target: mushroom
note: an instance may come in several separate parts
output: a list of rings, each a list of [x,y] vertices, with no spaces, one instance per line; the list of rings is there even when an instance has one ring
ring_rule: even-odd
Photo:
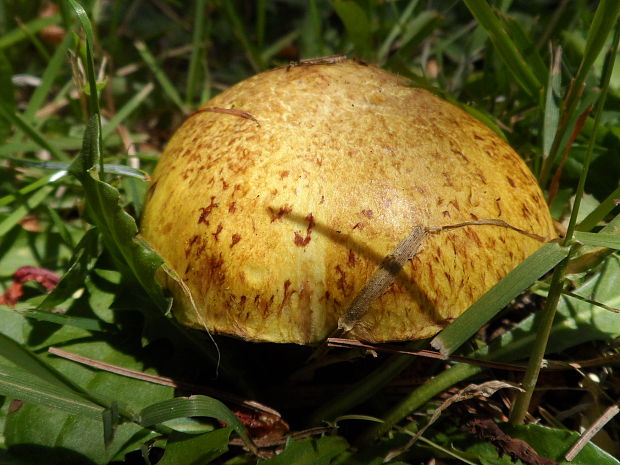
[[[180,323],[248,340],[309,344],[327,338],[384,260],[417,227],[424,231],[465,222],[462,227],[421,235],[416,253],[404,258],[392,281],[347,328],[347,336],[372,342],[419,339],[435,335],[542,244],[534,236],[555,237],[550,214],[537,182],[521,158],[493,131],[460,109],[400,77],[373,66],[337,57],[300,63],[260,73],[224,91],[190,116],[172,137],[160,159],[147,194],[141,233],[178,274],[188,293],[168,284],[175,300],[173,311]]]

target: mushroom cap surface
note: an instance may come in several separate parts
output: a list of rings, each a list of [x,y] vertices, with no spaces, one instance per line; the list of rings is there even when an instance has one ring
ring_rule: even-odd
[[[185,283],[193,302],[175,286],[169,286],[175,298],[173,312],[180,323],[249,340],[307,344],[325,339],[336,327],[339,319],[382,261],[415,226],[437,227],[481,219],[501,220],[517,228],[548,238],[556,237],[543,195],[523,160],[495,133],[464,111],[386,71],[349,60],[341,63],[293,66],[271,70],[249,78],[219,94],[184,122],[169,142],[157,166],[147,196],[141,228],[142,235],[160,253]],[[417,339],[434,336],[543,243],[509,228],[477,224],[425,236],[418,253],[406,263],[394,282],[349,332],[348,337],[374,342]]]

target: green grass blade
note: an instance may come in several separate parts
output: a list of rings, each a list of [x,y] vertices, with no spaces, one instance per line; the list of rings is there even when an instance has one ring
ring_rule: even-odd
[[[35,355],[31,352],[4,334],[0,333],[0,355],[6,359],[30,374],[30,378],[35,377],[52,385],[54,385],[67,391],[72,391],[72,388],[57,374],[55,370],[50,367]]]
[[[398,19],[395,23],[379,48],[377,52],[377,63],[384,63],[388,56],[392,45],[399,35],[402,34],[409,19],[420,1],[417,0],[411,0],[405,8]]]
[[[59,162],[37,161],[24,159],[12,158],[6,158],[18,166],[26,166],[38,168],[44,170],[58,170],[58,172],[52,175],[42,179],[32,185],[44,185],[51,181],[55,181],[64,175],[71,168],[71,163],[63,162]],[[149,176],[144,172],[125,165],[111,164],[104,164],[103,166],[106,173],[124,177],[134,178],[145,182]],[[32,190],[31,185],[24,187],[23,190],[27,189]],[[0,207],[4,204],[4,198],[0,200]]]
[[[503,27],[500,20],[495,14],[493,10],[485,0],[465,0],[465,4],[476,19],[485,30],[494,46],[498,51],[501,59],[510,71],[520,86],[532,97],[536,97],[542,87],[541,83],[518,50],[514,43]]]
[[[47,137],[34,127],[31,123],[18,113],[15,113],[11,111],[6,102],[0,100],[0,117],[4,118],[12,123],[29,137],[40,147],[50,152],[55,159],[65,161],[69,160],[69,157],[56,147],[50,143]]]
[[[354,53],[361,58],[368,59],[372,56],[371,49],[371,25],[366,12],[358,3],[344,0],[334,0],[333,5],[334,9],[345,27],[348,36],[354,46]]]
[[[99,235],[96,230],[92,229],[86,233],[78,244],[75,250],[69,267],[56,286],[45,298],[38,306],[37,310],[51,309],[59,305],[71,297],[75,292],[83,287],[89,273],[94,266],[95,262],[101,253],[99,245]]]
[[[207,68],[205,46],[208,40],[208,35],[206,34],[205,21],[207,15],[206,10],[206,0],[197,0],[195,3],[195,11],[193,32],[192,41],[192,48],[186,87],[185,106],[191,108],[195,97],[196,91],[199,85],[200,74],[199,72],[201,68]]]
[[[151,70],[164,92],[168,97],[183,113],[187,113],[187,110],[177,90],[158,63],[156,59],[149,50],[145,42],[141,41],[136,41],[134,44],[140,55],[144,61]]]
[[[77,137],[57,136],[51,136],[46,138],[49,145],[53,147],[63,155],[63,160],[70,161],[63,151],[78,150],[82,147],[82,139]],[[34,152],[41,148],[40,144],[33,140],[23,140],[25,141],[7,142],[0,146],[0,156],[5,157],[9,157],[22,152]],[[112,134],[106,139],[104,147],[116,147],[122,144],[120,137],[116,134]],[[135,143],[146,141],[147,136],[143,134],[139,134],[132,137]]]
[[[51,220],[62,240],[72,251],[75,247],[75,242],[67,226],[67,224],[60,216],[52,206],[46,204],[45,206],[48,214]]]
[[[44,177],[24,187],[17,191],[17,194],[10,194],[0,198],[0,208],[10,204],[15,201],[32,192],[37,190],[46,185],[65,176],[68,173],[65,171],[61,171],[45,177]]]
[[[589,214],[579,224],[576,229],[578,231],[589,231],[595,227],[600,222],[617,206],[616,201],[620,196],[620,187],[618,187],[610,194]]]
[[[308,30],[311,32],[310,37],[306,42],[312,52],[312,55],[317,56],[321,56],[325,54],[324,50],[325,48],[324,41],[323,26],[320,11],[317,0],[309,0],[308,3],[307,17],[306,21],[309,21],[309,26]]]
[[[127,119],[127,117],[143,103],[154,88],[153,83],[148,83],[135,95],[110,119],[106,125],[102,127],[102,139],[104,140],[108,138],[115,129]],[[104,165],[104,169],[107,171]]]
[[[48,17],[40,17],[26,23],[24,28],[19,27],[7,33],[0,37],[0,50],[10,47],[23,40],[28,39],[28,34],[37,33],[46,27],[60,23],[61,19],[60,15],[56,14]]]
[[[94,34],[90,20],[87,13],[79,2],[75,0],[68,0],[74,13],[78,18],[86,35],[87,42],[87,46],[91,51],[91,57],[92,55],[92,47],[94,43]]]
[[[599,247],[604,247],[613,249],[620,250],[620,234],[593,233],[576,231],[574,235],[575,240],[585,245]]]
[[[221,402],[215,399],[201,395],[184,398],[176,398],[154,404],[147,407],[142,410],[139,415],[141,419],[140,423],[144,426],[147,427],[162,423],[173,419],[197,416],[203,416],[218,419],[228,426],[233,428],[251,450],[256,450],[240,420]]]
[[[376,440],[388,432],[398,423],[435,396],[456,384],[483,371],[483,368],[479,366],[463,364],[457,364],[433,378],[414,390],[400,402],[389,410],[389,411],[383,418],[383,422],[375,424],[362,434],[356,441],[359,446]]]
[[[295,30],[285,35],[269,45],[263,48],[263,52],[261,54],[261,58],[263,62],[267,63],[275,56],[286,46],[295,42],[295,41],[300,35],[300,30]],[[312,54],[312,56],[319,56],[323,53],[318,53],[316,54]]]
[[[234,0],[225,0],[221,3],[231,23],[232,29],[239,40],[251,65],[255,72],[259,72],[263,70],[265,66],[255,46],[251,42],[248,37],[245,26],[238,14],[236,9]]]
[[[531,352],[529,363],[523,378],[522,385],[525,391],[518,393],[511,416],[511,424],[518,424],[523,423],[534,391],[537,383],[543,357],[547,346],[559,300],[564,286],[564,276],[569,258],[577,247],[573,244],[566,259],[554,270],[546,303],[542,313],[541,320]],[[594,123],[582,169],[581,171],[569,222],[563,244],[567,245],[572,241],[577,221],[578,214],[593,153],[597,130],[599,126],[605,105],[610,80],[620,40],[620,23],[616,23],[615,35],[606,60],[605,68],[601,81],[602,92],[597,103]]]
[[[551,64],[547,82],[545,99],[544,114],[542,132],[542,155],[543,159],[547,158],[551,151],[554,137],[557,132],[560,117],[561,85],[561,59],[562,53],[560,48],[557,48],[551,58]]]
[[[479,330],[486,323],[512,300],[567,256],[568,249],[555,242],[546,244],[540,249],[520,264],[503,279],[487,292],[464,313],[440,333],[431,341],[431,345],[446,355],[450,355]]]
[[[366,401],[374,395],[400,373],[413,361],[413,357],[402,355],[387,360],[386,362],[376,369],[363,379],[348,389],[330,399],[315,410],[311,415],[310,424],[319,424],[325,420],[330,421]],[[408,348],[415,347],[415,349],[420,349],[414,343],[407,345]]]
[[[74,393],[56,385],[44,381],[37,377],[33,377],[31,373],[16,367],[0,365],[0,393],[3,395],[38,404],[51,408],[60,410],[70,414],[82,416],[96,420],[102,421],[105,408],[91,402]]]
[[[31,307],[27,308],[19,304],[14,308],[6,311],[17,312],[25,318],[26,318],[38,321],[43,321],[61,326],[68,326],[101,333],[110,331],[112,327],[103,323],[99,320],[93,318],[79,317],[47,311],[41,311]],[[0,307],[0,312],[5,310]]]
[[[584,54],[575,79],[576,83],[581,83],[585,81],[587,75],[590,71],[603,48],[610,34],[613,29],[620,14],[620,3],[616,0],[600,0],[589,30]]]
[[[256,40],[258,49],[263,49],[265,41],[265,37],[267,9],[267,0],[258,0],[257,3],[256,26]],[[310,8],[312,8],[312,4],[313,0],[310,0]]]
[[[436,11],[423,11],[412,19],[407,25],[402,35],[399,40],[399,48],[398,52],[400,55],[407,56],[413,52],[415,48],[435,30],[441,24],[441,17]]]
[[[6,217],[0,221],[0,237],[5,234],[18,224],[20,220],[45,200],[56,188],[48,185],[43,187],[36,191],[29,197],[23,200],[23,203],[16,208]]]
[[[602,0],[599,4],[588,32],[588,36],[584,53],[576,75],[571,84],[562,104],[563,112],[560,119],[559,128],[552,145],[548,158],[544,160],[539,179],[541,185],[546,185],[550,176],[553,167],[556,163],[566,142],[570,136],[575,122],[583,110],[577,111],[582,94],[586,79],[600,53],[616,22],[620,11],[620,2],[613,0]]]
[[[595,147],[597,130],[600,125],[604,110],[611,78],[620,41],[620,22],[617,22],[614,37],[608,53],[601,82],[601,93],[596,105],[593,128],[592,129],[581,171],[577,187],[573,206],[564,242],[566,245],[571,240],[577,224],[577,220],[582,199],[585,192],[585,184],[588,176],[590,165],[592,161]],[[617,7],[616,10],[620,12],[620,2],[616,2]],[[595,35],[599,34],[595,31]],[[600,9],[603,2],[601,2]]]
[[[86,67],[86,75],[88,86],[84,91],[88,94],[89,114],[94,117],[99,129],[98,134],[98,139],[96,142],[98,149],[92,152],[96,154],[99,163],[100,175],[103,176],[104,170],[103,159],[101,155],[102,140],[100,107],[99,102],[99,91],[96,79],[96,75],[94,63],[94,55],[93,48],[95,43],[93,29],[89,18],[83,7],[75,0],[69,0],[72,8],[79,20],[86,35],[86,46],[80,49],[83,62]]]
[[[26,109],[23,114],[24,119],[33,122],[36,113],[43,105],[52,87],[57,76],[66,64],[66,57],[67,51],[72,44],[74,36],[68,33],[57,47],[42,76],[40,85],[38,85],[29,101]]]
[[[15,98],[15,91],[12,80],[13,72],[11,64],[1,49],[0,50],[0,101],[4,102],[6,110],[11,114],[15,112],[16,105]],[[0,117],[0,141],[3,141],[7,139],[11,133],[11,120],[4,117]]]

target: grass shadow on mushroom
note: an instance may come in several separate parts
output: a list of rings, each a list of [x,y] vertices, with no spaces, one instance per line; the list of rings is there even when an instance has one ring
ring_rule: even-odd
[[[349,234],[336,230],[320,221],[321,220],[314,217],[312,231],[325,237],[333,242],[349,249],[355,253],[367,259],[373,263],[378,267],[383,263],[386,257],[364,243],[351,237]],[[410,295],[412,299],[420,303],[420,307],[427,313],[433,315],[433,319],[439,322],[442,320],[427,293],[422,289],[408,276],[403,266],[395,276],[395,280],[393,286],[397,285]],[[306,227],[308,223],[307,215],[291,212],[283,217],[283,219],[299,224],[303,227]],[[267,214],[272,214],[273,211],[279,211],[275,206],[268,206],[266,210]],[[361,287],[356,292],[360,291]]]

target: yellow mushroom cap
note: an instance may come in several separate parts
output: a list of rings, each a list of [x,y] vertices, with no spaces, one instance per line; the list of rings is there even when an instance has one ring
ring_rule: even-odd
[[[555,235],[548,209],[537,183],[521,158],[496,134],[462,110],[384,70],[347,60],[342,62],[285,67],[258,74],[221,93],[185,121],[167,145],[153,176],[142,221],[142,234],[184,281],[196,307],[173,285],[174,315],[184,324],[253,341],[312,343],[323,339],[336,328],[339,319],[382,261],[415,226],[436,227],[477,220],[501,220],[522,230],[548,238]],[[372,304],[347,336],[373,342],[418,339],[432,336],[454,319],[542,244],[532,237],[495,225],[475,225],[426,235],[417,254],[405,264],[393,285]]]

